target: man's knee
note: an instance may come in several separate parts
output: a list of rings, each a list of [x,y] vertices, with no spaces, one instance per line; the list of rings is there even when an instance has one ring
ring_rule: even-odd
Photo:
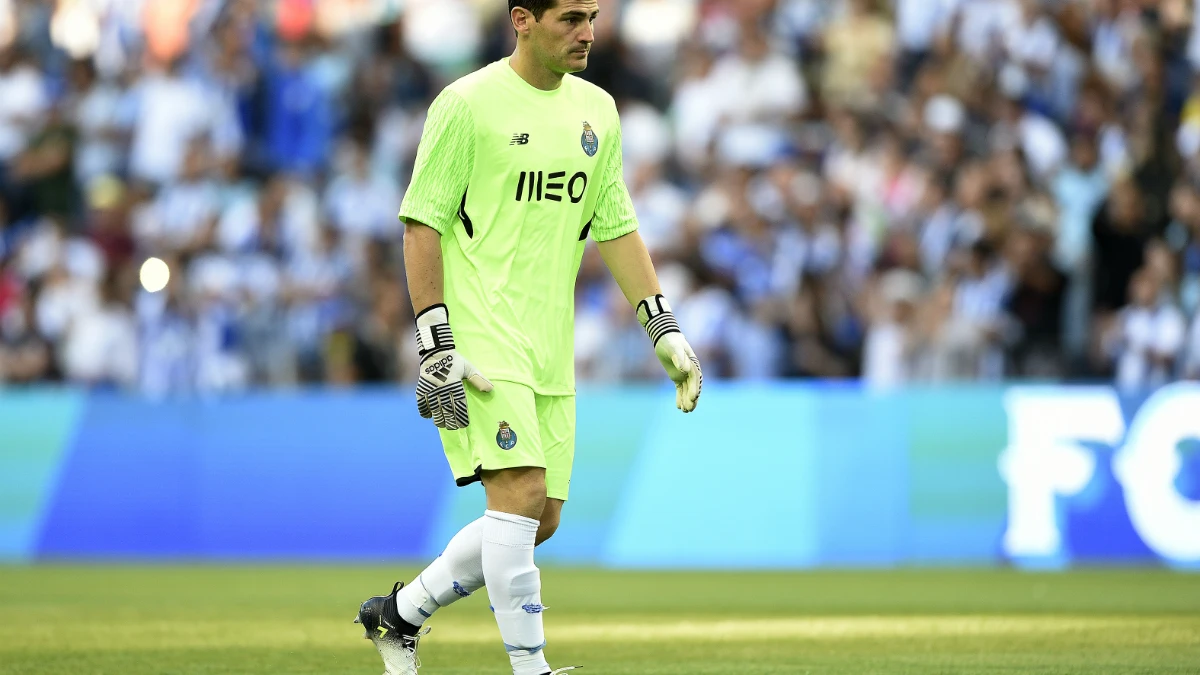
[[[487,504],[489,509],[540,520],[546,501],[545,470],[537,467],[524,467],[494,471],[486,471],[482,476],[487,495]]]
[[[553,536],[559,525],[564,501],[559,499],[549,498],[546,502],[540,522],[536,537],[536,544],[539,545]]]
[[[557,513],[552,516],[544,513],[537,532],[535,545],[539,545],[552,537],[558,528],[559,524],[559,517]]]

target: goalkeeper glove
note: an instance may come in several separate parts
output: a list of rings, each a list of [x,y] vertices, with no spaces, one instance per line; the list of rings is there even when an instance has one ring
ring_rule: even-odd
[[[452,430],[468,427],[469,420],[464,379],[480,392],[487,393],[493,389],[492,384],[468,361],[456,350],[448,319],[448,308],[443,304],[436,304],[422,311],[416,318],[416,336],[421,361],[416,391],[418,411],[423,418],[432,418],[436,427]]]
[[[695,409],[702,387],[702,371],[696,355],[682,334],[668,303],[662,295],[655,295],[639,302],[636,311],[639,322],[645,329],[654,346],[655,353],[669,377],[675,384],[677,393],[676,402],[677,408],[686,413]]]

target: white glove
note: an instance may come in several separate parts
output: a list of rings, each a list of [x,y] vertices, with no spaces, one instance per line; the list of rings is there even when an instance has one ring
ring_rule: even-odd
[[[436,304],[422,311],[416,318],[416,335],[421,362],[416,390],[418,410],[423,418],[432,418],[437,427],[452,430],[464,428],[470,424],[463,380],[467,381],[477,390],[484,393],[492,391],[493,385],[456,350],[448,319],[448,308],[443,304]]]
[[[676,405],[679,410],[688,413],[695,409],[701,392],[703,376],[699,362],[694,352],[682,334],[668,303],[662,295],[655,295],[639,302],[636,311],[639,322],[645,329],[654,346],[655,353],[669,377],[675,384],[677,392]]]

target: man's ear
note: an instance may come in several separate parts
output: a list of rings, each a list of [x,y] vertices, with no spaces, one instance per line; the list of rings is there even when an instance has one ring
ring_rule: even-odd
[[[510,19],[515,30],[518,36],[523,34],[527,35],[534,20],[532,13],[524,7],[516,7],[511,10]]]

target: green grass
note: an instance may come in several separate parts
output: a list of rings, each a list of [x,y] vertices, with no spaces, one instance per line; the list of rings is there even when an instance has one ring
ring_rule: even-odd
[[[1200,673],[1200,576],[1157,571],[1090,571],[1055,574],[944,570],[885,572],[743,573],[635,573],[550,569],[543,574],[549,655],[554,665],[585,664],[584,675],[680,675],[1073,673]],[[383,670],[374,651],[351,620],[362,598],[387,590],[394,578],[410,576],[412,570],[348,567],[214,567],[42,566],[0,568],[0,674],[79,675],[249,674],[377,675]],[[423,675],[503,675],[509,671],[485,597],[473,597],[434,616],[432,634],[422,643]]]

